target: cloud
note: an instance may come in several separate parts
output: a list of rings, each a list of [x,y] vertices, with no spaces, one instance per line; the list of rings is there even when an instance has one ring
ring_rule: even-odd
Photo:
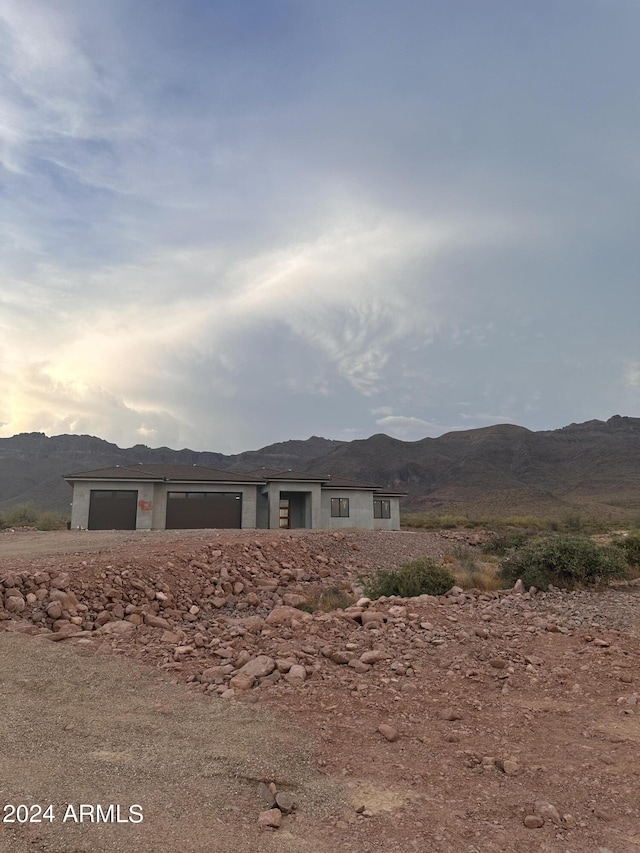
[[[435,423],[411,416],[391,415],[376,420],[376,424],[385,432],[393,437],[407,441],[412,441],[424,438],[429,435],[440,435],[449,429]]]
[[[461,413],[460,416],[464,421],[472,421],[475,423],[480,423],[493,422],[502,424],[511,422],[511,416],[507,414],[492,415],[487,413],[476,413],[478,414]]]
[[[530,12],[527,51],[513,50],[521,35],[522,15],[489,5],[462,24],[453,9],[410,1],[402,14],[392,14],[380,3],[329,4],[320,15],[312,4],[189,4],[189,15],[172,3],[157,3],[151,16],[143,3],[4,1],[0,10],[0,282],[0,435],[26,429],[86,431],[127,442],[142,439],[229,451],[308,434],[365,435],[379,428],[409,438],[501,420],[558,425],[635,405],[640,369],[631,359],[620,382],[620,364],[636,346],[638,302],[633,145],[640,129],[632,105],[637,10],[619,7],[603,19],[590,4],[578,27],[568,6]]]
[[[640,388],[640,361],[629,359],[627,363],[625,374],[625,384],[631,388]]]
[[[366,210],[361,215],[326,223],[319,238],[248,259],[236,258],[218,249],[202,248],[158,253],[142,263],[71,272],[47,263],[38,266],[29,280],[15,279],[3,298],[7,316],[20,320],[5,325],[6,365],[13,371],[10,380],[23,388],[12,404],[21,415],[8,416],[4,434],[27,428],[49,431],[53,424],[78,423],[81,409],[83,428],[113,437],[115,420],[139,418],[134,430],[147,429],[151,412],[175,437],[180,425],[194,421],[200,401],[176,403],[176,391],[196,362],[208,364],[207,393],[231,407],[236,396],[244,390],[239,383],[251,369],[252,343],[261,329],[270,328],[272,336],[286,337],[294,346],[315,349],[322,367],[311,382],[293,367],[286,379],[289,389],[328,394],[330,375],[339,376],[358,393],[370,397],[379,387],[393,347],[416,334],[422,341],[434,334],[439,321],[424,291],[420,305],[414,307],[411,277],[401,283],[407,267],[417,259],[433,258],[454,243],[454,225],[421,221],[389,212]],[[55,417],[27,398],[44,395],[44,385],[20,379],[26,372],[51,381],[47,402],[58,399]],[[114,406],[98,405],[91,420],[89,401],[102,393],[103,388]],[[28,349],[20,342],[27,326],[31,329]]]

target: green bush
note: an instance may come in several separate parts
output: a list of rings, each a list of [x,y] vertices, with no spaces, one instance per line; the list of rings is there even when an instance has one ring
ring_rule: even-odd
[[[535,540],[508,554],[501,563],[500,574],[501,579],[511,585],[520,577],[526,587],[532,586],[545,591],[550,584],[562,588],[570,588],[601,585],[614,578],[624,578],[627,574],[626,562],[619,549],[609,546],[598,546],[588,538],[568,535],[561,535]]]
[[[455,578],[450,570],[427,557],[404,563],[398,570],[391,570],[381,569],[365,580],[365,594],[373,600],[383,596],[415,597],[423,594],[440,595],[445,593],[455,585]]]
[[[54,511],[46,511],[39,513],[36,525],[39,530],[48,531],[66,529],[67,519],[66,517],[59,513]]]
[[[38,510],[32,503],[26,503],[13,506],[0,515],[0,529],[24,527],[32,527],[46,531],[64,529],[66,526],[67,518],[58,512],[52,511],[46,511]]]
[[[510,551],[520,548],[528,542],[536,534],[529,531],[521,530],[515,530],[492,536],[482,547],[483,554],[493,554],[499,556],[504,556]]]
[[[636,533],[627,536],[614,539],[612,545],[620,550],[628,564],[633,567],[640,567],[640,535]]]
[[[12,507],[5,512],[4,523],[6,527],[24,527],[28,526],[33,527],[37,526],[39,511],[31,504],[26,503]]]

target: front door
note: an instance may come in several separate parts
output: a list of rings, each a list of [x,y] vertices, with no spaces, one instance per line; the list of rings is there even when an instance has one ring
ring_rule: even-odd
[[[290,510],[291,508],[289,499],[280,499],[279,504],[279,527],[287,529],[291,527],[291,523]]]

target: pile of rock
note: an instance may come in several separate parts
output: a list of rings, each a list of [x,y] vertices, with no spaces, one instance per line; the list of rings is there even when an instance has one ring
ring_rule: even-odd
[[[258,826],[262,829],[277,829],[281,826],[283,815],[289,815],[295,810],[296,804],[294,799],[290,792],[284,790],[278,791],[275,782],[268,783],[260,782],[257,788],[257,795],[266,807],[260,813],[258,819]]]
[[[303,610],[322,588],[341,586],[354,594],[358,591],[355,563],[340,564],[333,554],[317,550],[317,540],[298,537],[235,542],[223,549],[210,542],[196,552],[172,553],[152,562],[125,563],[118,568],[102,559],[77,563],[64,570],[50,565],[7,572],[0,579],[0,623],[58,640],[70,639],[98,649],[115,647],[133,657],[171,671],[201,691],[229,698],[251,696],[271,687],[313,690],[325,681],[336,681],[349,690],[383,689],[405,694],[416,690],[416,678],[428,668],[446,660],[451,673],[470,678],[496,680],[506,689],[518,677],[541,680],[561,677],[527,653],[528,638],[547,633],[596,632],[618,627],[615,619],[625,621],[625,611],[616,605],[614,620],[601,604],[615,590],[595,598],[590,592],[531,594],[518,585],[512,591],[482,592],[454,587],[446,596],[371,600],[362,597],[344,610],[311,613]],[[339,547],[349,546],[342,533],[343,539],[331,539]],[[619,678],[633,678],[625,671]]]

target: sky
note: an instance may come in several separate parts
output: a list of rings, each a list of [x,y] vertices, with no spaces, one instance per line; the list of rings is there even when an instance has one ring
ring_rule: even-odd
[[[30,431],[96,435],[124,446],[141,444],[232,453],[313,435],[348,441],[381,432],[410,442],[452,431],[512,422],[537,430],[619,414],[640,417],[640,2],[634,0],[202,0],[0,0],[0,437]]]

